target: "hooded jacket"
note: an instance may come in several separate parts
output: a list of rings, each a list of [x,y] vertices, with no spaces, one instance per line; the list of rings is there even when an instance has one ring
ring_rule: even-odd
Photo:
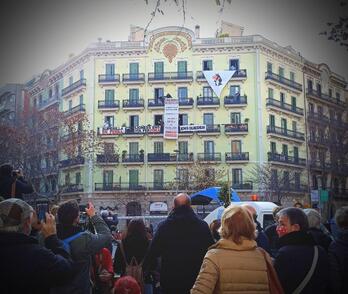
[[[94,215],[90,220],[95,229],[96,234],[86,231],[74,240],[70,242],[70,249],[72,258],[78,265],[78,272],[73,280],[68,285],[54,289],[52,293],[62,294],[67,293],[81,294],[90,293],[92,284],[91,283],[90,271],[92,264],[92,258],[103,248],[109,246],[112,238],[109,228],[102,219],[100,216]],[[81,228],[77,226],[57,224],[57,234],[60,239],[63,240],[82,231]]]
[[[313,262],[315,242],[310,234],[304,231],[297,231],[286,234],[279,239],[279,250],[274,262],[274,266],[284,290],[285,294],[292,293],[300,285],[309,271]],[[322,247],[318,246],[319,254],[318,261],[314,272],[311,278],[301,293],[302,294],[308,294],[312,293],[321,294],[327,293],[329,282],[329,265],[327,253],[325,251]]]
[[[173,210],[166,220],[160,223],[154,236],[149,250],[149,254],[146,260],[146,264],[153,263],[154,258],[161,257],[160,283],[165,293],[169,292],[178,294],[185,293],[189,293],[195,281],[202,263],[204,256],[208,249],[214,242],[208,225],[197,217],[192,208],[185,206],[181,206]]]
[[[210,247],[204,258],[199,274],[190,294],[208,294],[212,293],[216,294],[225,293],[269,293],[269,288],[266,262],[262,253],[257,248],[256,241],[243,239],[241,244],[235,244],[232,240],[224,239],[220,239],[217,243]]]
[[[0,179],[0,196],[4,198],[5,199],[11,198],[12,186],[13,182],[16,181],[15,197],[18,198],[22,199],[23,198],[23,194],[29,194],[34,192],[33,187],[25,181],[23,177],[21,177],[15,178],[11,176],[7,177],[4,176],[4,177]]]
[[[52,235],[45,239],[45,244],[46,248],[39,245],[37,240],[24,234],[11,232],[0,232],[0,293],[4,294],[27,293],[39,294],[44,293],[49,293],[50,288],[55,286],[62,285],[69,282],[74,274],[73,264],[68,253],[63,248],[63,244],[58,240],[56,235]]]
[[[348,230],[343,230],[345,231],[338,232],[338,236],[335,242],[334,240],[329,247],[330,274],[331,285],[332,293],[339,294],[348,293]]]

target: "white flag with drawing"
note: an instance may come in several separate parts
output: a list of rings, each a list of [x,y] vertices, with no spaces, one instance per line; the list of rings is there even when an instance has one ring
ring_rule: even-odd
[[[220,95],[223,89],[231,78],[235,72],[236,71],[203,71],[203,73],[206,79],[210,86],[213,90],[216,95],[220,98]]]

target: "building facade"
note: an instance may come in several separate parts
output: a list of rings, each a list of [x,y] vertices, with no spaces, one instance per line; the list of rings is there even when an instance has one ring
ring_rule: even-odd
[[[12,125],[14,125],[16,122],[18,114],[23,111],[24,91],[24,85],[18,84],[8,84],[0,88],[0,122]]]
[[[282,181],[283,202],[290,204],[296,199],[307,203],[318,172],[310,163],[315,162],[317,157],[311,157],[311,116],[308,111],[311,100],[316,99],[311,91],[306,90],[307,81],[312,79],[313,83],[324,80],[335,94],[339,93],[339,102],[319,101],[329,109],[335,109],[337,121],[341,117],[342,123],[346,123],[345,80],[329,70],[327,66],[311,64],[290,47],[282,47],[258,35],[242,36],[243,29],[238,36],[229,36],[222,31],[219,38],[199,38],[199,26],[194,31],[177,27],[166,27],[152,31],[143,41],[137,41],[136,35],[142,39],[141,32],[131,33],[130,42],[94,42],[80,54],[69,59],[66,63],[47,73],[46,84],[39,78],[28,87],[32,107],[37,107],[34,101],[49,101],[50,93],[58,93],[54,103],[70,127],[60,130],[59,135],[68,144],[86,136],[86,131],[94,132],[98,146],[89,144],[88,155],[79,143],[72,154],[59,150],[59,182],[61,199],[78,198],[85,202],[91,199],[100,207],[117,207],[120,214],[145,214],[151,212],[151,202],[161,202],[170,205],[173,197],[178,191],[188,190],[188,176],[193,165],[200,165],[212,176],[216,168],[226,172],[224,178],[245,199],[256,193],[265,199],[273,200],[271,191],[252,176],[256,166],[265,165],[270,167],[272,183]],[[179,99],[179,126],[205,126],[205,130],[188,132],[180,131],[177,140],[163,139],[164,101],[169,96]],[[214,93],[202,72],[210,70],[219,71],[235,71],[218,98]],[[340,188],[347,180],[347,174],[339,174]],[[327,126],[338,130],[342,127],[338,124]],[[328,72],[328,76],[322,75],[323,70]]]

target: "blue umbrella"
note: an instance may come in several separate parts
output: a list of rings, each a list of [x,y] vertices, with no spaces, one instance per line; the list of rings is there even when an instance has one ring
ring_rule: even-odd
[[[219,198],[220,187],[210,187],[195,193],[190,196],[192,205],[206,205],[213,201],[220,203],[221,202]],[[231,190],[231,201],[241,201],[236,192],[232,189]]]

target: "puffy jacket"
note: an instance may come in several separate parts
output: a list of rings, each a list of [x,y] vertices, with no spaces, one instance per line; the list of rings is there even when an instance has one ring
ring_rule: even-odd
[[[11,232],[0,232],[0,293],[4,294],[31,293],[35,294],[48,293],[52,287],[68,283],[74,275],[74,271],[73,264],[68,253],[63,248],[63,244],[58,239],[56,235],[52,235],[45,239],[45,244],[46,248],[39,245],[37,240],[24,234]]]
[[[79,265],[79,270],[76,276],[68,285],[54,289],[52,292],[57,294],[70,293],[79,294],[90,293],[91,289],[91,279],[90,274],[92,263],[92,259],[101,249],[110,245],[112,237],[108,227],[101,217],[95,215],[90,220],[95,229],[96,234],[86,231],[77,238],[70,242],[70,247],[72,259]],[[81,228],[74,226],[65,226],[61,224],[57,224],[57,234],[59,238],[63,240],[81,231]]]
[[[299,231],[286,234],[279,239],[279,244],[280,248],[274,262],[274,266],[284,290],[285,294],[292,293],[297,288],[304,279],[311,267],[313,261],[315,241],[313,239],[307,232]],[[325,251],[321,246],[318,246],[319,252],[318,262],[312,277],[301,293],[302,294],[312,294],[310,293],[322,294],[327,293],[329,282],[329,265],[327,253]]]
[[[205,255],[208,249],[214,242],[209,228],[207,223],[198,218],[190,207],[183,206],[174,209],[165,221],[159,224],[150,246],[149,253],[145,264],[156,263],[152,260],[160,256],[161,258],[160,283],[164,293],[176,293],[174,294],[189,293],[195,281]]]
[[[339,294],[348,293],[348,230],[338,232],[336,241],[333,241],[329,247],[330,274],[331,282],[332,293]]]
[[[220,239],[217,243],[210,247],[204,258],[199,274],[190,294],[208,294],[212,293],[216,294],[223,293],[269,293],[268,279],[266,262],[262,253],[257,248],[256,241],[244,239],[241,244],[237,244],[230,240],[224,239]]]

